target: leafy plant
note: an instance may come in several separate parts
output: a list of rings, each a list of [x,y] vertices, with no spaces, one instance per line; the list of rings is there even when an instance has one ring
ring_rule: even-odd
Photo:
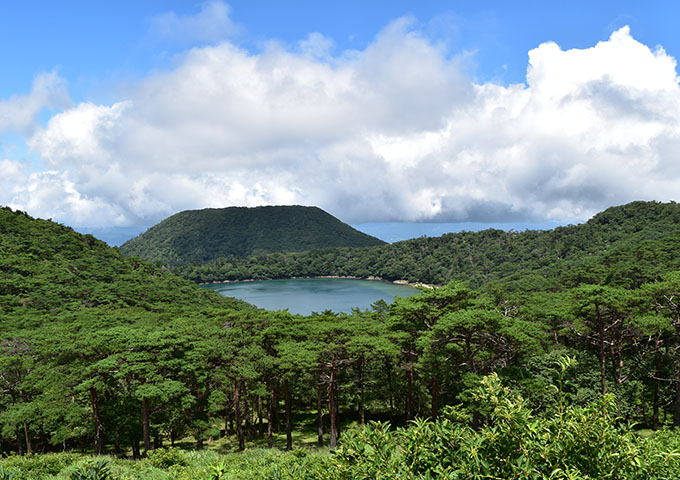
[[[105,459],[98,459],[82,466],[73,472],[70,476],[70,480],[114,480],[111,474],[109,461]]]
[[[223,462],[213,465],[209,465],[209,480],[221,480],[225,479],[228,472],[226,464]]]
[[[4,469],[0,464],[0,480],[13,480],[15,477],[15,473],[11,471]]]
[[[183,453],[179,448],[171,447],[172,448],[152,450],[148,452],[148,458],[144,461],[155,467],[166,469],[173,466],[184,466],[188,464]]]

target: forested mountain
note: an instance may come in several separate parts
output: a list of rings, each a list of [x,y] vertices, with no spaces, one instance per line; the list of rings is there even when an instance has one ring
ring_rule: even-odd
[[[680,253],[676,248],[680,239],[680,205],[676,203],[634,202],[626,205],[610,208],[596,215],[584,224],[567,226],[545,231],[508,232],[490,229],[485,231],[453,233],[434,238],[425,237],[380,246],[360,248],[327,248],[298,253],[276,253],[245,258],[225,257],[205,263],[177,266],[174,270],[182,276],[197,282],[332,275],[342,275],[362,277],[375,276],[388,280],[404,280],[442,285],[452,280],[464,280],[476,287],[501,281],[510,289],[520,288],[519,283],[535,281],[541,289],[561,288],[566,284],[575,285],[582,281],[601,281],[604,274],[610,282],[632,287],[656,278],[663,272],[680,265]]]
[[[296,252],[318,248],[333,247],[359,247],[381,245],[383,241],[358,231],[317,207],[291,206],[267,206],[254,208],[236,207],[183,211],[164,220],[137,237],[123,244],[119,249],[125,256],[133,256],[157,263],[172,265],[191,263],[201,263],[227,256],[243,257],[274,252]]]
[[[124,257],[117,251],[91,235],[81,235],[70,228],[50,221],[32,218],[24,213],[6,208],[0,208],[0,311],[4,319],[24,316],[39,319],[70,312],[80,312],[87,309],[102,309],[132,312],[146,311],[155,313],[190,308],[243,308],[247,304],[213,294],[145,262]]]

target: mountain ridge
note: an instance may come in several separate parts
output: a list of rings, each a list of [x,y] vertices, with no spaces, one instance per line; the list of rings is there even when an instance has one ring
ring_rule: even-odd
[[[619,262],[622,268],[616,270],[616,282],[644,282],[657,277],[662,270],[680,267],[680,254],[675,254],[680,235],[680,204],[637,201],[623,205],[611,207],[595,215],[585,223],[558,227],[548,230],[505,231],[492,229],[475,232],[448,233],[439,237],[423,237],[369,248],[329,248],[297,253],[271,254],[245,258],[224,258],[200,264],[180,266],[174,269],[177,274],[196,282],[254,279],[267,279],[330,275],[366,278],[372,276],[390,280],[406,280],[413,283],[443,284],[453,280],[464,280],[476,287],[491,282],[536,274],[554,281],[576,281],[579,274],[597,282],[597,262]],[[650,250],[658,260],[646,260]]]
[[[296,252],[329,247],[357,247],[381,245],[385,242],[355,229],[317,207],[293,205],[287,206],[235,207],[186,210],[172,215],[119,247],[124,256],[134,256],[156,263],[172,265],[207,262],[221,257],[241,257],[280,252]]]

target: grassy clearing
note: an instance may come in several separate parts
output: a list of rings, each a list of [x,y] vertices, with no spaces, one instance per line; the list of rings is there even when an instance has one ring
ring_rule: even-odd
[[[104,460],[108,462],[109,476],[84,477],[90,480],[207,480],[228,479],[233,480],[268,479],[322,479],[322,471],[331,460],[327,450],[313,450],[297,449],[287,453],[276,449],[249,449],[242,453],[221,454],[211,450],[197,451],[186,451],[176,448],[156,450],[148,458],[138,461],[107,456],[95,457],[83,454],[63,453],[54,453],[21,457],[13,456],[0,460],[0,467],[9,474],[4,477],[0,469],[0,480],[74,480],[78,472],[84,471],[93,462]]]

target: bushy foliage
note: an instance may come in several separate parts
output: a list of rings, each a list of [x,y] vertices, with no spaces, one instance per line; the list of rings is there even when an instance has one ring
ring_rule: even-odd
[[[69,466],[82,460],[83,456],[78,454],[58,453],[48,453],[46,454],[19,456],[14,455],[0,460],[0,468],[4,469],[15,480],[41,480],[50,478],[56,475]]]
[[[109,461],[105,459],[98,459],[81,466],[70,475],[70,480],[116,480],[111,474]]]
[[[166,449],[161,449],[153,450],[149,452],[145,462],[157,468],[162,468],[166,469],[174,465],[184,466],[188,463],[182,451],[177,448],[168,448]]]
[[[11,470],[7,470],[3,467],[0,464],[0,480],[14,480],[15,478],[15,474]]]
[[[574,479],[578,478],[623,479],[680,478],[680,437],[676,433],[662,432],[650,439],[643,439],[618,423],[612,398],[606,395],[599,403],[585,407],[565,406],[556,415],[547,418],[534,416],[521,398],[502,385],[498,377],[493,374],[484,378],[471,395],[475,403],[485,406],[481,428],[475,429],[470,426],[468,411],[451,409],[440,420],[415,420],[406,428],[392,429],[386,423],[374,423],[344,435],[335,457],[335,464],[330,477],[337,480],[352,479],[485,479],[489,478],[518,479]]]
[[[3,465],[10,459],[0,460],[0,480],[225,480],[257,480],[261,479],[312,480],[323,480],[328,477],[328,473],[331,463],[331,458],[327,451],[306,453],[302,454],[268,449],[253,449],[242,453],[222,455],[211,451],[195,452],[183,452],[185,464],[159,467],[151,465],[145,461],[138,461],[97,457],[84,457],[62,453],[50,455],[61,460],[53,464],[49,471],[39,466],[41,462],[40,456],[27,456],[21,467],[16,465],[11,469]]]

